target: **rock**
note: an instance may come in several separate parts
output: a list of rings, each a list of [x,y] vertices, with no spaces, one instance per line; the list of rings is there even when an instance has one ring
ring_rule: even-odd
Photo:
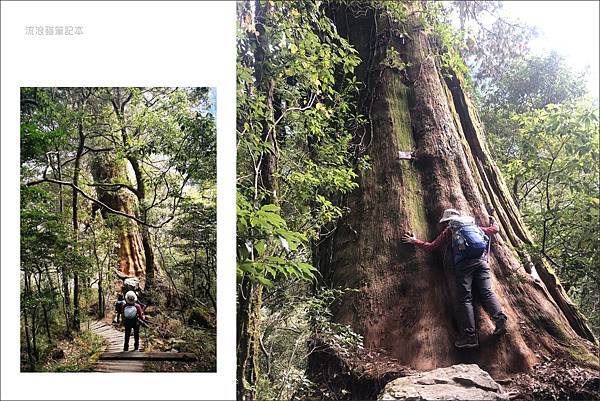
[[[428,401],[449,400],[460,401],[481,400],[508,401],[510,397],[502,391],[501,386],[492,379],[488,373],[481,369],[475,364],[460,364],[445,368],[441,368],[396,379],[388,383],[379,395],[377,400]]]
[[[140,280],[136,277],[125,278],[123,285],[123,292],[126,293],[126,292],[131,290],[135,291],[139,291],[140,287]]]

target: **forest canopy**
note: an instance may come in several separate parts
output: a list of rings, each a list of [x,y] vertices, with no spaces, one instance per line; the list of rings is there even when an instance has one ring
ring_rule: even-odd
[[[190,369],[211,370],[215,368],[216,267],[216,139],[214,90],[209,88],[21,88],[21,354],[22,370],[46,371],[91,370],[105,343],[90,331],[90,321],[113,319],[116,294],[130,287],[136,291],[152,324],[146,334],[145,350],[186,350],[200,354],[200,362]],[[75,354],[64,355],[74,341]]]

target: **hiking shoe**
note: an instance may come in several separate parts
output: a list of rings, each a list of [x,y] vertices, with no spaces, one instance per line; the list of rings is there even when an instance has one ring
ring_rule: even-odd
[[[479,346],[479,343],[476,335],[464,335],[464,336],[455,341],[455,347],[458,348],[475,348]]]
[[[505,317],[501,317],[496,320],[496,324],[495,329],[493,333],[493,335],[499,336],[505,334],[507,331],[506,324],[507,318]]]

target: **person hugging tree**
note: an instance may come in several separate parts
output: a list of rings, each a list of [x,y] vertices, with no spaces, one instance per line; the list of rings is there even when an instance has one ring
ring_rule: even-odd
[[[489,236],[498,233],[499,229],[493,217],[489,215],[490,227],[480,227],[476,225],[474,219],[469,216],[462,216],[456,209],[446,209],[439,223],[445,224],[445,228],[433,242],[425,242],[412,235],[406,234],[402,237],[403,242],[413,244],[428,251],[437,250],[450,244],[455,270],[456,284],[459,309],[459,321],[462,333],[461,337],[455,341],[455,347],[460,348],[474,348],[479,346],[475,325],[472,301],[472,286],[476,286],[485,310],[495,321],[494,335],[503,335],[506,331],[506,323],[507,317],[502,310],[496,296],[491,288],[491,277],[487,259],[490,242]]]

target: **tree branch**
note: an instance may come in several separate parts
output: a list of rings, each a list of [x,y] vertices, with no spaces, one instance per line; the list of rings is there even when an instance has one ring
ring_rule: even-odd
[[[130,191],[135,195],[137,195],[136,189],[132,187],[132,186],[128,184],[118,183],[87,183],[86,185],[94,187],[99,187],[103,190],[110,191],[116,191],[123,188],[127,189]],[[113,189],[108,189],[111,188]]]
[[[78,192],[85,198],[92,202],[97,204],[105,209],[109,212],[120,216],[128,218],[135,221],[140,224],[145,226],[157,229],[161,228],[170,221],[174,218],[174,210],[172,215],[166,220],[160,224],[156,225],[151,224],[144,221],[134,216],[114,209],[102,202],[96,199],[89,195],[84,191],[80,188],[71,182],[57,180],[52,178],[44,177],[43,179],[28,182],[23,185],[28,186],[32,186],[47,182],[71,187],[74,190]]]
[[[91,152],[106,152],[113,151],[116,149],[112,148],[92,148],[86,145],[85,144],[84,148],[86,151]]]

